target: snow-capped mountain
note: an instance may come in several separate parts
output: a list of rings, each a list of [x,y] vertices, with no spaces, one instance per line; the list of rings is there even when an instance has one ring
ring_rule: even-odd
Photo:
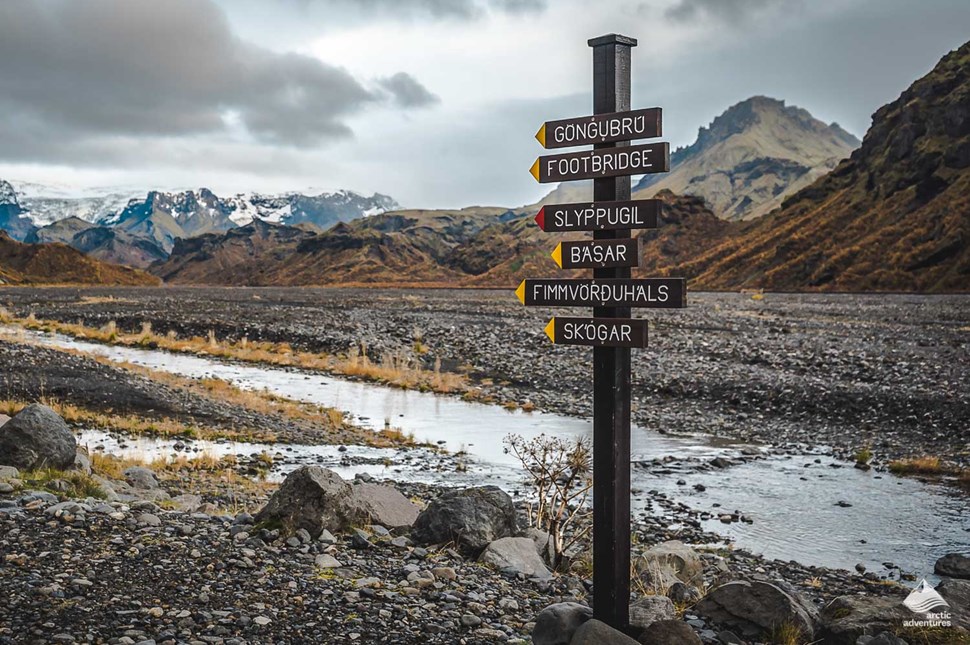
[[[131,199],[144,195],[145,191],[129,187],[91,188],[77,188],[65,185],[14,181],[13,184],[19,196],[20,202],[28,217],[39,227],[70,217],[75,217],[91,223],[97,223],[116,215],[122,211]]]
[[[35,231],[37,227],[26,217],[13,186],[8,182],[0,180],[0,229],[9,233],[15,240],[22,240]]]
[[[377,193],[369,197],[345,190],[335,192],[312,195],[292,192],[278,195],[265,195],[257,193],[239,194],[226,200],[233,210],[229,217],[237,224],[243,226],[257,218],[270,222],[294,226],[300,224],[309,223],[325,230],[337,223],[374,215],[401,208],[391,197]]]

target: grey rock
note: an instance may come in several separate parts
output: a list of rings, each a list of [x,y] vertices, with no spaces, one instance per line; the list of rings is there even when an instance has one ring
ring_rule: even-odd
[[[555,563],[555,549],[550,534],[534,527],[530,527],[524,530],[522,535],[533,540],[536,549],[538,553],[548,565],[553,566]]]
[[[201,496],[194,494],[182,494],[170,499],[174,504],[176,509],[182,512],[192,513],[198,510],[202,505],[203,501]]]
[[[578,628],[570,641],[570,645],[640,645],[637,641],[626,635],[616,630],[602,622],[595,619],[591,619]]]
[[[936,590],[950,605],[949,611],[954,626],[970,631],[970,581],[950,578],[945,578],[936,586]]]
[[[532,632],[532,639],[533,645],[569,645],[576,631],[586,622],[592,618],[593,612],[590,607],[578,603],[564,602],[551,605],[543,609],[536,617],[535,625]]]
[[[821,613],[821,626],[816,635],[825,643],[835,645],[855,645],[859,637],[875,635],[883,631],[890,631],[898,622],[914,616],[897,597],[842,596],[835,599],[826,606]]]
[[[316,556],[315,561],[315,566],[322,569],[330,569],[342,567],[342,563],[332,556],[328,554],[321,554]]]
[[[939,558],[936,562],[934,568],[934,572],[939,575],[953,578],[966,579],[970,579],[970,556],[957,553],[949,553]]]
[[[141,513],[136,519],[137,524],[140,526],[156,527],[161,525],[161,521],[158,516],[150,513]]]
[[[629,611],[629,622],[631,626],[640,629],[644,629],[656,622],[666,620],[673,620],[677,615],[672,601],[665,596],[645,596],[630,604]]]
[[[536,551],[534,543],[531,538],[523,537],[504,537],[490,543],[481,554],[479,560],[500,569],[510,569],[529,577],[548,578],[552,575]]]
[[[465,552],[477,554],[490,543],[500,538],[512,536],[518,534],[518,523],[513,500],[497,486],[484,486],[458,490],[447,491],[431,502],[427,508],[419,514],[412,527],[411,538],[419,543],[426,544],[454,542]]]
[[[43,468],[52,468],[63,470],[70,468],[74,463],[77,447],[76,439],[63,419],[47,406],[32,403],[0,427],[0,464],[11,466],[24,470]]]
[[[134,488],[144,490],[154,490],[159,488],[159,483],[154,472],[147,468],[138,466],[133,466],[126,469],[123,473],[127,484]]]
[[[463,614],[460,619],[461,624],[466,627],[476,627],[482,624],[482,619],[472,614]]]
[[[739,630],[743,636],[755,637],[760,636],[786,623],[798,628],[806,640],[811,640],[815,633],[818,616],[815,607],[792,590],[787,591],[774,584],[763,582],[734,581],[717,587],[695,605],[695,612],[720,625]]]
[[[4,414],[0,414],[0,426],[3,426],[6,422],[10,420],[10,417]]]
[[[657,592],[663,592],[679,581],[689,584],[696,582],[703,573],[703,564],[697,553],[690,547],[680,541],[673,540],[658,544],[646,550],[641,556],[637,558],[635,563],[638,574],[650,588]]]
[[[90,475],[92,471],[90,459],[86,451],[79,447],[77,449],[73,466],[74,470]]]
[[[0,465],[0,481],[5,480],[16,479],[20,479],[20,473],[17,468],[12,466]]]
[[[678,581],[672,584],[668,589],[666,594],[674,603],[687,604],[692,604],[701,598],[701,594],[697,588],[686,584],[682,582]]]
[[[655,621],[642,632],[638,638],[639,645],[702,645],[702,641],[692,628],[683,621],[674,619]]]
[[[332,471],[316,466],[303,466],[290,473],[263,509],[258,512],[254,518],[256,522],[278,523],[290,534],[301,528],[305,529],[314,538],[319,537],[324,530],[341,531],[359,522],[363,513],[353,497],[351,486]]]
[[[392,529],[410,528],[417,518],[420,510],[416,505],[396,489],[390,486],[368,483],[355,483],[352,488],[356,503],[360,506],[368,522]]]

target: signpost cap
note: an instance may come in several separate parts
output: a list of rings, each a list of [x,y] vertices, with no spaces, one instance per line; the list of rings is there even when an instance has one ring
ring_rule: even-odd
[[[595,47],[609,45],[623,45],[632,47],[637,46],[637,39],[630,37],[617,34],[608,34],[595,38],[589,39],[587,44],[591,47]]]

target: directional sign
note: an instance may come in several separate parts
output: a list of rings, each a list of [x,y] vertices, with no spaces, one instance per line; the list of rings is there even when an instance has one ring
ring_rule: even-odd
[[[540,128],[535,137],[543,147],[548,149],[658,137],[662,136],[662,112],[660,108],[649,108],[631,111],[619,112],[545,122]]]
[[[544,183],[668,172],[669,168],[669,142],[653,143],[538,157],[530,170],[537,182]]]
[[[602,307],[671,308],[686,308],[686,280],[682,278],[650,278],[646,279],[531,279],[523,280],[515,292],[522,304],[529,306],[579,306]]]
[[[650,229],[657,228],[662,204],[661,200],[651,199],[647,200],[600,202],[592,203],[588,202],[550,205],[543,206],[534,219],[544,232]]]
[[[606,240],[563,241],[559,243],[551,254],[552,258],[561,269],[593,268],[636,267],[639,263],[639,247],[638,240],[633,238]]]
[[[552,342],[558,344],[611,347],[629,347],[642,348],[647,346],[648,334],[647,321],[642,319],[553,317],[545,328],[545,332]]]

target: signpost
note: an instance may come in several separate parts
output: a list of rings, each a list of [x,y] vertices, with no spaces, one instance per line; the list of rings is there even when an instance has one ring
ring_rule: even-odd
[[[534,219],[544,232],[650,229],[657,228],[662,201],[654,199],[644,200],[608,202],[578,203],[542,206]]]
[[[568,241],[560,242],[550,255],[561,269],[587,268],[622,267],[636,267],[639,263],[638,253],[639,249],[639,241],[633,238],[617,240]]]
[[[668,172],[669,168],[669,143],[658,143],[618,147],[611,149],[578,152],[538,157],[530,169],[531,173],[538,182],[544,183]]]
[[[593,611],[596,618],[620,630],[628,629],[630,588],[630,349],[647,347],[647,321],[630,317],[632,308],[664,309],[686,307],[686,281],[682,278],[632,279],[630,268],[638,266],[639,247],[630,230],[657,228],[662,204],[656,200],[631,200],[631,175],[664,172],[669,170],[669,145],[665,143],[630,145],[631,140],[661,136],[661,108],[630,110],[630,51],[638,42],[633,38],[612,34],[588,40],[593,50],[593,116],[545,122],[535,137],[546,149],[593,144],[593,150],[539,157],[529,171],[539,183],[593,179],[593,202],[543,206],[534,219],[545,232],[592,231],[592,240],[560,242],[551,255],[560,268],[593,268],[593,279],[525,279],[515,291],[522,304],[533,306],[592,306],[593,318],[552,317],[544,331],[554,344],[593,346]]]
[[[645,138],[662,137],[661,108],[650,108],[638,110],[596,115],[546,122],[540,128],[535,137],[543,147],[548,149],[631,140]]]
[[[545,333],[553,343],[574,345],[646,348],[648,335],[647,320],[638,319],[593,318],[553,317],[545,328]]]

